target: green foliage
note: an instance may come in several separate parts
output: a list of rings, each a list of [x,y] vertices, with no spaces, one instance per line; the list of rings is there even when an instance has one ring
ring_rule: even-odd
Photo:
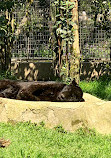
[[[45,126],[45,122],[43,121],[42,121],[38,124],[40,124],[40,126],[44,127]]]
[[[80,129],[76,131],[78,132],[72,133],[62,133],[57,131],[53,129],[47,129],[36,124],[31,124],[30,122],[26,122],[24,123],[18,123],[13,125],[11,124],[0,123],[0,138],[8,139],[12,142],[11,143],[8,148],[0,148],[0,157],[3,158],[50,158],[90,158],[107,158],[111,157],[110,147],[111,145],[111,136],[103,136],[99,134],[95,133],[95,131],[89,129],[88,131],[84,129]]]
[[[14,1],[12,0],[3,0],[5,1],[2,0],[0,3],[0,11],[5,11],[7,8],[9,12],[14,5]]]
[[[90,0],[86,0],[84,1],[79,1],[80,8],[81,12],[82,10],[84,11],[85,9],[86,13],[87,13],[92,16],[94,22],[94,26],[99,28],[102,29],[100,28],[107,30],[110,28],[111,21],[110,23],[111,18],[109,21],[109,12],[111,8],[111,1],[109,0],[104,1],[102,0],[94,0],[88,1]],[[97,16],[100,15],[98,14],[103,15],[103,16],[102,20],[101,18],[99,22],[97,19]]]
[[[42,47],[40,47],[39,50],[34,51],[34,55],[35,57],[39,56],[40,57],[51,58],[52,56],[52,50],[47,48],[44,46]]]
[[[72,10],[74,7],[74,2],[70,2],[69,0],[62,1],[62,0],[59,2],[58,0],[54,2],[56,6],[57,10],[56,15],[56,22],[54,26],[55,28],[56,26],[56,32],[57,36],[60,36],[63,40],[69,42],[67,43],[72,44],[74,40],[73,35],[73,27],[74,23],[72,21]]]
[[[98,80],[90,81],[89,82],[85,81],[81,81],[79,85],[80,85],[80,86],[84,92],[89,93],[93,95],[102,99],[109,100],[111,101],[111,76],[108,76],[106,75],[102,77]]]
[[[69,75],[69,70],[68,66],[69,68],[69,63],[65,63],[64,61],[64,65],[63,63],[60,74],[62,78],[62,81],[66,84],[70,84],[72,80],[72,79]]]
[[[95,21],[95,25],[97,25],[101,28],[105,29],[105,30],[109,29],[110,22],[108,18],[109,16],[109,10],[111,6],[111,4],[110,0],[102,1],[104,0],[96,0],[98,1],[93,0],[92,2],[93,6],[92,4],[92,10],[93,14],[95,14],[94,20],[97,20],[96,19],[98,14],[102,14],[104,16],[100,22],[98,23]]]
[[[57,36],[60,36],[63,40],[69,42],[67,43],[72,44],[74,40],[73,33],[73,28],[74,22],[72,22],[72,10],[74,7],[74,2],[70,2],[69,0],[61,1],[63,0],[59,1],[58,0],[54,2],[56,6],[57,10],[56,8],[57,12],[56,10],[56,21],[54,27],[56,28],[56,32]]]
[[[17,24],[16,24],[13,13],[18,6],[19,8],[19,6],[24,4],[26,1],[27,0],[23,0],[20,2],[17,0],[5,0],[0,2],[0,49],[1,53],[0,55],[2,71],[6,71],[9,70],[10,72],[11,68],[10,70],[11,64],[11,51],[13,47],[13,43],[15,38],[15,33],[14,35],[16,28]]]
[[[72,45],[74,41],[74,24],[75,24],[72,19],[73,19],[72,11],[75,5],[75,2],[72,2],[68,0],[56,0],[54,3],[56,7],[56,13],[55,17],[54,29],[56,36],[56,54],[56,60],[58,60],[59,64],[57,66],[59,74],[58,75],[64,80],[70,76],[69,73],[69,52],[71,55]]]
[[[82,128],[78,128],[80,129],[76,130],[76,134],[80,135],[82,137],[93,136],[97,136],[97,134],[95,130],[96,129],[90,129],[86,127]]]
[[[11,17],[10,18],[6,16],[6,11],[10,13],[11,14],[14,8],[15,4],[17,4],[19,3],[15,0],[4,0],[6,1],[1,1],[0,4],[0,13],[1,11],[0,18],[0,39],[6,37],[11,39],[12,35],[12,27],[10,23]],[[4,44],[6,44],[5,42]]]
[[[16,76],[12,74],[14,73],[11,72],[11,73],[8,71],[0,73],[0,80],[6,79],[17,80]]]
[[[14,29],[15,25],[14,20],[12,16],[13,9],[14,5],[14,1],[8,0],[4,0],[6,1],[1,1],[0,4],[0,12],[1,10],[0,19],[0,43],[1,59],[1,63],[2,71],[4,71],[8,69],[9,68],[10,70],[11,54],[11,48],[13,44],[14,36],[13,37]]]
[[[67,131],[65,131],[63,127],[61,126],[63,125],[60,125],[53,128],[58,132],[63,133],[67,133]]]

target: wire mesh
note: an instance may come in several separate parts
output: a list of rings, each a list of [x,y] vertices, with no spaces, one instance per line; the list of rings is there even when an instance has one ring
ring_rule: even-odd
[[[108,27],[107,28],[103,27],[103,23],[104,17],[102,13],[100,14],[99,12],[96,16],[96,20],[95,18],[95,14],[92,9],[91,3],[90,2],[86,5],[88,6],[84,5],[81,6],[81,3],[79,3],[79,33],[80,45],[80,49],[81,55],[83,59],[103,60],[111,60],[110,58],[111,56],[111,26],[110,28],[111,22],[111,14],[109,19],[108,20],[108,24],[107,23],[107,21],[104,21],[104,25],[108,25],[109,25],[109,29]],[[98,9],[99,6],[95,5],[95,10]],[[81,0],[80,2],[82,2]]]
[[[16,58],[23,59],[21,58],[28,59],[33,59],[40,58],[52,59],[53,57],[53,51],[51,51],[50,46],[49,37],[50,39],[50,29],[51,25],[50,10],[50,1],[47,1],[47,3],[35,0],[30,8],[28,8],[28,17],[26,17],[26,11],[27,13],[26,7],[25,5],[20,8],[17,8],[15,12],[14,13],[14,18],[18,25],[17,28],[20,32],[18,36],[14,36],[16,37],[12,54],[12,58]],[[25,23],[23,22],[26,21],[24,26],[22,23]],[[20,28],[20,27],[22,27],[21,31]]]
[[[12,58],[27,59],[52,59],[53,57],[53,52],[50,48],[50,39],[53,21],[52,23],[51,18],[51,14],[50,3],[54,1],[46,0],[41,1],[37,0],[34,0],[33,4],[32,5],[28,10],[29,18],[26,23],[26,25],[22,26],[22,29],[19,35],[17,36],[16,37],[13,50],[12,57]],[[95,26],[94,15],[91,4],[89,2],[87,5],[83,5],[84,2],[81,0],[79,2],[79,29],[80,49],[81,55],[83,59],[95,59],[106,60],[110,60],[111,56],[111,26],[110,28],[106,30],[101,27],[100,27],[103,16],[102,14],[97,14],[98,25]],[[14,16],[16,21],[18,24],[17,28],[19,29],[20,24],[21,26],[21,21],[23,21],[26,14],[26,7],[25,5],[21,7],[17,7],[16,11],[14,12]],[[110,24],[111,22],[111,17],[109,20]],[[95,6],[93,7],[97,7],[99,6]]]

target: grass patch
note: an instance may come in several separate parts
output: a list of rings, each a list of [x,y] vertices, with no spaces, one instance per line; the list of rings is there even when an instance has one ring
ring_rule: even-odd
[[[81,81],[80,84],[81,89],[82,87],[83,92],[89,93],[97,97],[105,100],[110,100],[111,102],[111,76],[104,76],[102,77],[98,80],[91,81],[87,82],[89,81]]]
[[[7,79],[13,80],[17,80],[16,76],[14,75],[12,74],[14,73],[7,72],[3,72],[1,73],[0,74],[0,80]]]
[[[39,125],[28,123],[18,123],[14,125],[10,124],[8,124],[0,123],[0,138],[2,137],[6,139],[10,139],[11,143],[8,148],[0,148],[0,158],[107,158],[111,157],[111,136],[103,136],[96,133],[95,131],[91,130],[86,130],[80,129],[74,133],[64,133],[54,129],[46,129],[46,128]]]

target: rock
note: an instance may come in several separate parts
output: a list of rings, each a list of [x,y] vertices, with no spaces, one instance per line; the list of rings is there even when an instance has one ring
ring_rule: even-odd
[[[4,148],[9,146],[11,144],[10,140],[6,140],[2,138],[0,140],[0,147]]]
[[[72,83],[70,85],[62,84],[64,83],[50,81],[44,82],[39,81],[33,82],[26,82],[18,81],[4,80],[0,80],[0,97],[8,98],[13,99],[23,100],[32,101],[63,101],[61,102],[68,101],[73,101],[75,102],[84,101],[83,97],[83,93],[81,89],[73,79]]]
[[[8,122],[12,123],[21,122],[31,121],[32,123],[36,123],[38,124],[43,121],[44,122],[46,127],[51,128],[53,128],[60,125],[67,131],[73,132],[82,127],[89,128],[95,128],[97,132],[101,133],[102,134],[111,134],[111,101],[107,101],[101,100],[89,94],[85,93],[83,95],[85,102],[56,102],[40,101],[34,102],[36,101],[26,101],[11,99],[4,98],[0,98],[0,122]]]

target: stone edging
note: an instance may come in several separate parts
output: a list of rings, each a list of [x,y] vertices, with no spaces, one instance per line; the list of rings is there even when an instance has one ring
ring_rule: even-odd
[[[4,98],[0,98],[0,122],[10,122],[29,121],[39,123],[44,120],[46,127],[52,128],[59,125],[62,125],[65,130],[70,131],[72,132],[81,127],[95,128],[99,133],[106,134],[111,134],[111,101],[104,101],[97,98],[89,94],[85,93],[84,96],[85,102],[43,102],[25,101],[9,99]]]

